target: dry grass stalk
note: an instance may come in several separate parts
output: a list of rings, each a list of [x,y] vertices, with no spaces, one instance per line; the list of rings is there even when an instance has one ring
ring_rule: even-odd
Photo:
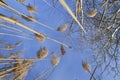
[[[0,13],[0,18],[7,21],[12,23],[15,24],[16,24],[32,32],[38,34],[42,34],[32,29],[27,26],[26,26],[19,22],[9,18],[1,14]]]
[[[0,75],[0,80],[4,80],[1,78],[3,78],[9,75],[10,74],[5,73],[7,74]]]
[[[57,31],[63,32],[64,31],[67,29],[67,24],[63,24],[65,25],[58,27]]]
[[[42,49],[41,47],[37,54],[37,58],[41,60],[47,57],[48,55],[48,49],[44,47]]]
[[[32,32],[38,35],[40,35],[42,34],[32,29],[27,26],[26,26],[19,22],[11,19],[1,14],[0,13],[0,18],[7,21],[12,23],[15,24],[19,25],[19,26]],[[0,2],[0,4],[12,10],[21,15],[24,15],[26,18],[27,16],[12,8],[11,7],[4,4]],[[69,48],[70,47],[65,44],[56,40],[49,37],[47,37],[48,39],[60,44],[61,44]],[[45,27],[49,28],[50,30],[50,27],[46,25],[45,26],[44,24],[39,22],[39,24],[43,25]],[[8,33],[7,35],[9,35]],[[51,27],[51,29],[52,29],[52,28]],[[2,32],[2,34],[3,34],[3,33]],[[15,35],[14,34],[14,36],[15,36]],[[20,36],[19,35],[19,37],[20,37]]]
[[[32,16],[28,16],[28,17],[22,15],[21,17],[27,21],[35,22],[37,19]]]
[[[103,20],[104,20],[104,17],[107,9],[107,5],[106,7],[105,5],[104,10],[101,17],[100,21],[98,25],[98,27],[99,29],[101,25]]]
[[[79,10],[79,0],[76,0],[76,18],[78,18]]]
[[[90,68],[91,70],[90,65],[87,61],[83,61],[82,64],[82,66],[86,72],[90,72]]]
[[[81,22],[83,26],[84,20],[84,16],[83,7],[82,3],[83,5],[83,1],[81,0],[80,1],[81,4],[80,7],[82,14],[82,21]]]
[[[22,36],[13,34],[4,33],[0,32],[0,35],[12,36],[22,38],[30,40],[34,40],[33,39]]]
[[[8,58],[15,58],[19,56],[23,53],[24,50],[21,50],[15,53],[11,53]]]
[[[26,26],[21,23],[17,21],[15,21],[1,14],[0,13],[0,18],[4,20],[8,21],[14,24],[16,24],[34,33],[35,33],[35,37],[37,35],[36,39],[40,40],[40,41],[45,40],[43,38],[47,37],[49,39],[60,44],[62,44],[67,47],[69,47],[67,45],[63,44],[63,43],[49,37],[45,36],[42,34],[32,29],[27,26]],[[9,35],[8,33],[7,35]],[[18,37],[20,37],[19,35]],[[42,36],[41,37],[41,35],[42,35]],[[40,38],[39,39],[39,37],[40,37]],[[42,38],[43,39],[41,39],[41,38]]]
[[[93,10],[89,12],[88,13],[88,17],[92,17],[96,16],[97,13],[97,9],[96,9],[94,10]]]
[[[6,25],[4,24],[0,24],[0,26],[4,26],[5,27],[13,30],[19,32],[24,32],[20,30],[11,26]]]
[[[115,29],[115,30],[112,34],[112,38],[114,38],[115,33],[120,29],[120,25],[119,27]]]
[[[15,21],[18,21],[16,18],[12,17],[9,18],[13,20]]]
[[[82,2],[83,4],[82,0],[76,0],[76,17],[77,19],[81,11],[82,13],[82,19],[81,22],[83,26],[84,17],[83,10]]]
[[[46,38],[57,43],[62,45],[70,49],[72,49],[72,47],[65,44],[59,41],[54,39],[47,36],[46,37]]]
[[[15,0],[18,2],[22,3],[26,1],[27,0]]]
[[[0,5],[1,5],[15,12],[20,15],[28,18],[32,21],[33,20],[24,14],[13,8],[1,2],[0,1]],[[52,27],[48,26],[47,25],[40,22],[36,20],[35,22],[43,26],[44,27],[45,27],[51,30],[54,30]]]
[[[34,80],[40,80],[48,71],[52,69],[52,67],[50,67],[43,72],[38,75]]]
[[[64,55],[66,54],[66,50],[65,50],[63,45],[62,44],[60,49],[63,56]]]
[[[1,61],[11,61],[18,60],[22,61],[26,60],[31,61],[31,60],[36,61],[41,60],[37,58],[0,58]],[[47,59],[42,59],[45,60]]]
[[[34,34],[36,39],[41,42],[44,42],[46,37],[46,36],[42,34],[38,35],[39,34]]]
[[[66,3],[65,0],[59,0],[59,1],[61,4],[68,12],[76,22],[83,31],[85,34],[86,32],[85,30],[79,21],[77,19],[72,11]]]
[[[0,71],[0,75],[3,75],[11,72],[16,68],[12,67],[8,67],[7,69]]]
[[[55,54],[53,54],[53,56],[51,60],[51,64],[54,66],[57,66],[58,65],[60,61],[60,57]]]
[[[0,0],[0,2],[6,5],[8,5],[3,1],[5,0]]]
[[[26,76],[30,66],[32,65],[33,61],[26,61],[26,60],[22,62],[24,63],[19,63],[19,62],[17,59],[16,63],[17,61],[18,63],[14,64],[14,67],[18,67],[14,69],[14,79],[12,80],[20,79],[21,80]]]

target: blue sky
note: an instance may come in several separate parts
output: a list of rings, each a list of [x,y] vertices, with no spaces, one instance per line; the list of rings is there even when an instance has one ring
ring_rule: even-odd
[[[84,71],[84,70],[82,67],[82,62],[83,60],[88,61],[91,65],[92,72],[96,65],[93,63],[92,55],[95,52],[90,48],[91,46],[83,39],[81,39],[80,43],[76,38],[76,36],[80,36],[78,35],[82,33],[76,33],[71,36],[70,39],[66,40],[64,40],[69,30],[67,29],[65,32],[60,32],[56,31],[59,26],[66,24],[68,24],[68,29],[72,20],[71,16],[67,13],[67,11],[63,8],[59,2],[55,3],[56,7],[55,9],[52,5],[52,4],[51,0],[28,0],[23,4],[28,5],[29,3],[37,8],[37,13],[32,14],[37,20],[54,28],[54,30],[53,31],[45,28],[45,27],[42,26],[33,22],[28,22],[24,20],[17,15],[12,12],[8,11],[8,9],[5,9],[0,6],[0,13],[10,17],[14,17],[20,21],[22,23],[27,26],[28,26],[33,29],[45,34],[50,37],[64,43],[68,45],[73,46],[73,48],[72,50],[65,47],[67,54],[62,57],[61,58],[60,63],[56,67],[54,71],[50,77],[49,80],[89,80],[90,76],[90,74]],[[11,52],[16,51],[20,49],[24,49],[24,51],[21,57],[30,58],[36,58],[37,51],[41,48],[39,47],[44,47],[44,46],[49,50],[49,54],[46,60],[38,61],[34,63],[29,71],[28,75],[26,76],[26,80],[34,80],[35,77],[39,74],[47,69],[52,66],[50,62],[52,52],[58,53],[56,54],[60,56],[61,56],[60,49],[60,44],[58,44],[48,39],[45,40],[45,42],[40,42],[35,39],[33,35],[33,33],[18,26],[13,24],[11,24],[12,26],[21,30],[27,33],[28,34],[22,33],[8,32],[8,31],[1,29],[0,28],[0,32],[5,32],[20,35],[31,38],[34,40],[29,40],[21,38],[14,37],[8,36],[0,35],[0,39],[4,39],[8,41],[4,44],[8,43],[12,43],[13,44],[20,40],[24,41],[23,42],[21,46],[16,48],[12,51],[8,51],[2,50],[0,52],[3,53],[4,56],[8,55]],[[19,3],[14,0],[5,0],[9,6],[10,6],[19,11],[27,15],[31,15],[30,14],[27,10],[26,7]],[[69,1],[67,1],[67,2],[72,10],[74,11],[75,7],[75,1],[73,0]],[[74,26],[76,30],[77,29],[80,28],[74,22]],[[49,75],[47,74],[40,79],[44,79],[45,78]],[[44,1],[46,1],[51,5],[47,5]],[[77,48],[78,46],[78,44],[80,44],[79,49]],[[98,73],[94,74],[97,76]],[[50,73],[50,71],[47,72]],[[98,0],[100,1],[102,0]]]

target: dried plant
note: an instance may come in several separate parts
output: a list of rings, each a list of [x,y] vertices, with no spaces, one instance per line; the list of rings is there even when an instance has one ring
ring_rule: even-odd
[[[53,54],[53,56],[51,60],[51,64],[54,66],[57,66],[58,65],[60,61],[60,57],[55,54]]]
[[[8,58],[10,59],[11,58],[16,58],[22,54],[24,50],[20,50],[20,51],[14,53],[14,52],[10,54]]]
[[[26,7],[27,9],[30,13],[34,13],[37,12],[36,7],[35,7],[30,4],[29,3]]]
[[[15,76],[13,80],[20,79],[22,79],[26,76],[30,66],[32,65],[33,61],[26,61],[26,60],[21,63],[18,62],[21,62],[17,60],[16,62],[18,63],[14,64],[15,69],[14,70],[14,74]]]
[[[22,15],[21,17],[27,21],[35,22],[37,19],[32,16],[28,16],[28,17]]]
[[[90,65],[87,61],[83,61],[82,64],[82,66],[86,72],[90,72],[91,68],[90,69]]]
[[[41,60],[47,57],[48,55],[48,49],[44,47],[40,48],[40,49],[37,53],[37,58]]]
[[[65,25],[58,27],[57,31],[63,32],[64,31],[67,29],[67,24],[63,24]]]
[[[89,10],[88,15],[90,17],[95,17],[97,13],[97,9],[94,10],[90,11]]]
[[[29,40],[33,40],[33,39],[26,37],[19,35],[6,33],[0,32],[0,35],[11,36],[17,37]]]
[[[38,35],[39,34],[35,34],[35,37],[38,41],[43,42],[44,42],[46,37],[42,34]]]
[[[41,0],[49,7],[57,11],[60,11],[60,15],[62,10],[63,11],[62,13],[66,13],[61,9],[63,8],[58,9],[58,4],[54,5],[54,8],[51,3],[53,2],[53,4],[58,1],[66,10],[66,11],[71,15],[64,19],[69,19],[67,23],[70,21],[70,27],[67,26],[67,24],[60,26],[55,30],[54,24],[50,24],[54,26],[48,26],[48,25],[41,22],[40,22],[38,18],[39,14],[31,14],[33,13],[37,13],[37,8],[36,10],[35,4],[35,0],[33,0],[34,2],[34,7],[33,4],[31,4],[25,5],[31,1],[23,0],[14,0],[20,3],[21,7],[27,9],[27,11],[23,13],[16,9],[19,9],[17,8],[12,8],[15,7],[5,0],[0,0],[1,13],[0,14],[0,28],[2,32],[0,32],[0,35],[10,36],[14,37],[18,37],[16,40],[23,38],[29,40],[34,40],[34,38],[41,42],[45,42],[46,38],[52,41],[61,45],[58,49],[56,46],[57,51],[59,48],[61,55],[65,55],[67,50],[65,47],[69,48],[69,49],[73,47],[67,45],[65,44],[70,42],[72,46],[72,43],[75,45],[76,48],[82,47],[83,45],[87,46],[87,50],[89,48],[95,52],[95,54],[93,54],[95,59],[94,64],[98,63],[99,64],[96,68],[91,70],[91,66],[90,65],[87,61],[83,61],[82,64],[83,69],[87,72],[90,73],[90,80],[97,78],[95,74],[97,68],[98,68],[98,73],[101,73],[100,76],[106,71],[106,72],[110,70],[110,72],[116,76],[120,74],[119,67],[119,50],[120,38],[119,31],[120,33],[119,18],[120,9],[119,6],[119,0],[110,0],[100,1],[96,2],[95,0],[72,0],[74,1],[71,1],[75,3],[69,4],[70,2],[63,0],[51,0],[50,2],[46,0]],[[41,47],[37,53],[37,57],[33,58],[31,53],[30,52],[31,58],[27,58],[23,53],[24,58],[20,57],[24,50],[18,50],[25,44],[21,45],[22,41],[20,40],[14,44],[8,44],[0,42],[1,48],[1,54],[6,54],[1,57],[0,58],[0,79],[6,79],[7,77],[11,77],[8,79],[19,80],[24,80],[32,64],[33,63],[37,61],[46,60],[45,58],[48,56],[48,49],[45,47]],[[62,58],[56,54],[55,53],[52,57],[51,62],[52,66],[48,67],[45,71],[41,72],[39,76],[36,80],[42,79],[43,78],[47,76],[49,77],[50,71],[57,66]],[[49,37],[54,33],[54,35],[57,31],[64,32],[65,32],[66,36],[64,41],[65,43],[63,43],[53,38],[57,36]],[[45,32],[41,33],[39,29],[43,29],[41,27],[42,26],[48,29],[55,32],[51,32],[50,31],[50,36],[48,36],[49,34],[46,29]],[[76,26],[77,23],[78,25],[86,35],[82,34],[80,29],[73,26]],[[35,26],[39,26],[37,25],[41,26],[37,28],[32,29],[34,25]],[[24,33],[24,29],[30,33],[28,34]],[[45,44],[43,43],[39,43],[40,46]],[[101,71],[99,69],[101,66],[103,71]],[[3,8],[6,13],[2,12]],[[29,16],[26,12],[30,12]],[[85,44],[82,43],[82,39],[83,40]],[[54,14],[53,18],[57,16],[55,15]],[[63,14],[63,17],[67,15]],[[15,18],[9,16],[15,16]],[[64,39],[60,37],[58,32],[60,39]],[[39,19],[43,22],[44,20]],[[73,7],[73,4],[75,6],[77,7]],[[90,10],[93,8],[95,10]],[[31,37],[33,38],[27,38],[29,37],[27,36]],[[71,40],[68,40],[68,36],[69,38]],[[13,39],[12,43],[15,41]],[[76,42],[79,44],[74,44]],[[39,70],[42,71],[40,67]],[[66,20],[63,22],[66,23]],[[47,18],[51,19],[49,17],[49,16]],[[48,23],[50,22],[46,22],[44,23]],[[93,73],[91,73],[92,71],[93,70]],[[61,21],[60,24],[62,24]],[[48,80],[48,78],[45,79]],[[38,9],[41,10],[43,9]],[[7,52],[7,57],[6,55]],[[114,64],[116,65],[111,65]]]
[[[5,0],[0,0],[0,2],[6,5],[8,5],[3,1]]]
[[[59,1],[61,4],[68,12],[76,22],[83,31],[85,34],[86,32],[85,30],[79,21],[77,19],[72,11],[69,7],[64,0],[59,0]]]
[[[66,54],[66,50],[65,50],[63,45],[61,45],[60,50],[62,55],[65,55]]]

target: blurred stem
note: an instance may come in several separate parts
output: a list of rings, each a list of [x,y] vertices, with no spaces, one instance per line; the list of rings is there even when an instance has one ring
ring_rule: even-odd
[[[11,34],[0,32],[0,36],[1,35],[13,36],[22,38],[30,40],[34,40],[33,39],[25,37],[19,35]]]
[[[35,80],[40,80],[40,78],[42,78],[49,70],[53,68],[54,67],[49,67],[48,69],[43,72],[37,77],[36,76]]]
[[[47,76],[48,77],[44,79],[47,80],[48,80],[54,71],[56,67],[56,66],[52,69],[51,73]]]

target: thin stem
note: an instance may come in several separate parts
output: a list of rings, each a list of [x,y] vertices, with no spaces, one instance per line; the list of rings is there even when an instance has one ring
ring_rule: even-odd
[[[20,62],[0,62],[0,65],[3,65],[3,64],[16,64],[16,63],[20,63]],[[21,63],[22,63],[22,62]]]
[[[2,59],[3,61],[10,60],[30,60],[31,62],[31,60],[35,61],[42,60],[46,60],[48,59],[44,59],[32,58],[0,58],[0,62]]]
[[[30,40],[34,40],[33,39],[25,37],[19,35],[11,34],[0,32],[0,36],[1,35],[13,36],[22,38]]]
[[[85,30],[79,21],[77,19],[74,14],[65,1],[66,0],[59,0],[59,1],[61,4],[68,12],[76,22],[83,31],[85,34],[86,32]]]
[[[120,26],[117,28],[116,28],[112,35],[112,39],[113,38],[115,34],[120,28]]]
[[[4,26],[4,27],[12,29],[19,32],[24,32],[16,28],[8,26],[4,24],[0,24],[0,26]]]
[[[96,79],[89,70],[89,74],[95,79],[93,80],[97,80]]]
[[[82,14],[82,21],[81,22],[83,26],[84,20],[84,16],[83,7],[82,3],[83,5],[83,1],[81,0],[80,3],[81,1],[81,6],[82,12],[81,10]]]
[[[0,18],[7,21],[11,22],[11,23],[19,25],[19,26],[28,30],[39,35],[43,35],[43,34],[37,31],[32,29],[27,26],[26,26],[19,22],[9,18],[1,14],[0,13]],[[68,48],[70,47],[65,44],[61,42],[56,40],[44,35],[46,37],[51,40],[55,42],[63,45],[67,47]]]
[[[24,14],[13,8],[1,2],[0,1],[0,5],[1,5],[8,8],[13,11],[19,14],[20,15],[24,16],[31,20],[31,21],[33,20]],[[53,28],[42,23],[36,20],[35,21],[35,22],[51,30],[55,30]]]
[[[49,67],[48,69],[43,72],[37,77],[36,76],[35,80],[38,80],[42,77],[52,68],[54,67]]]
[[[69,46],[61,42],[49,37],[46,37],[50,40],[53,41],[62,45],[68,48],[72,47],[70,46]]]

